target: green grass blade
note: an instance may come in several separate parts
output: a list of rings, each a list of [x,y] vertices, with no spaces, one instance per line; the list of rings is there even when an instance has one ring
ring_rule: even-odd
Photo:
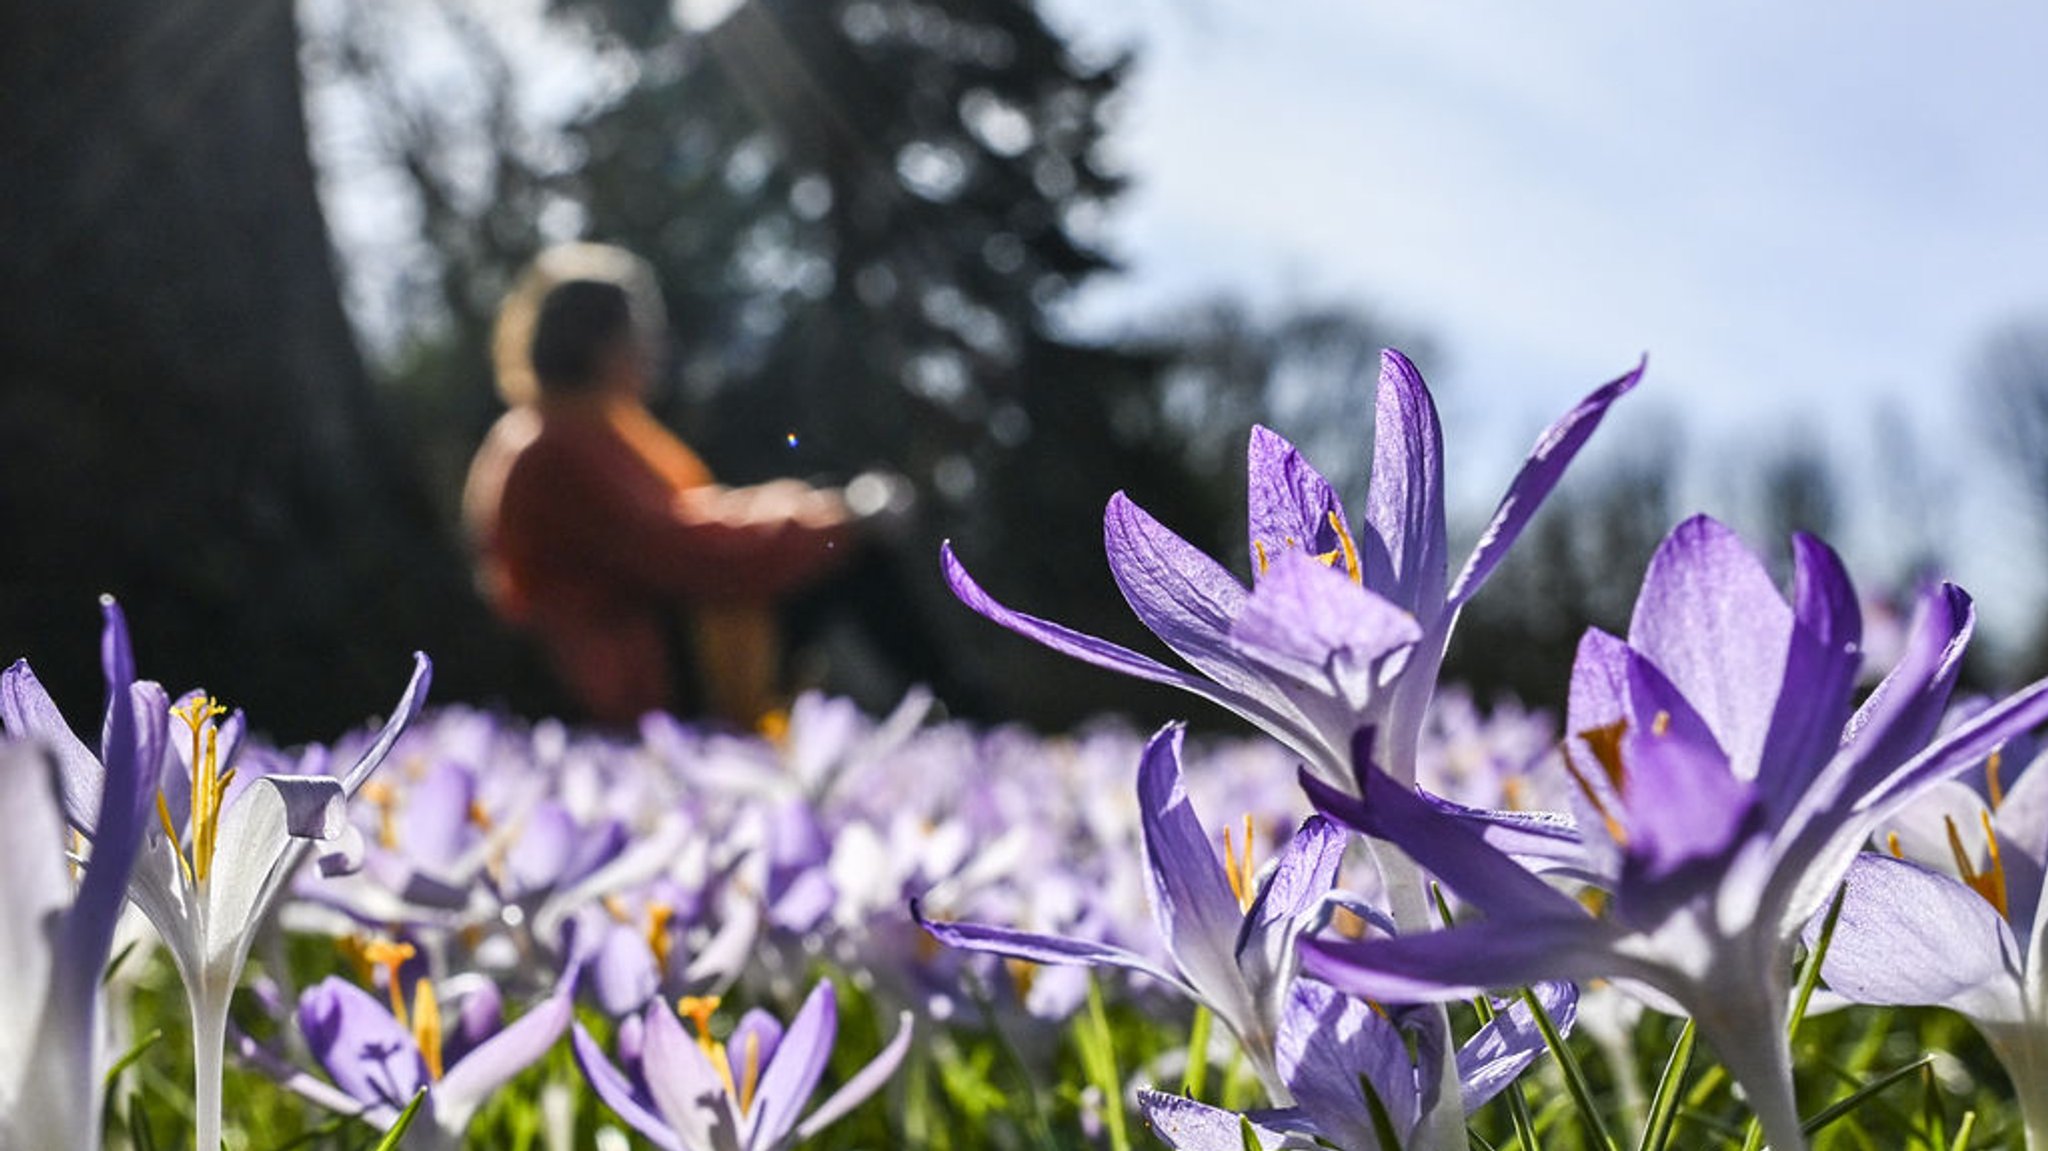
[[[1696,1044],[1696,1027],[1689,1018],[1682,1029],[1652,1096],[1649,1118],[1638,1145],[1638,1151],[1666,1151],[1672,1135],[1685,1079],[1689,1073]]]
[[[1835,894],[1824,919],[1815,947],[1808,955],[1801,974],[1796,999],[1788,1022],[1787,1037],[1795,1037],[1805,1017],[1842,910],[1846,895],[1846,884],[1842,884]]]
[[[1949,1151],[1967,1151],[1968,1145],[1973,1134],[1977,1116],[1975,1110],[1965,1112],[1959,1124],[1956,1136],[1950,1146]]]
[[[1557,1061],[1585,1129],[1598,1151],[1618,1151],[1618,1147],[1595,1105],[1590,1087],[1579,1063],[1532,989],[1524,988],[1520,993],[1523,1001],[1529,1008],[1547,1046]]]
[[[1116,1062],[1113,1036],[1098,981],[1091,976],[1087,984],[1087,1009],[1076,1030],[1079,1051],[1088,1079],[1102,1095],[1103,1117],[1113,1151],[1130,1151],[1131,1143],[1123,1100],[1122,1085]]]
[[[395,1151],[423,1104],[427,1094],[426,1088],[422,1087],[414,1096],[411,1101],[377,1145],[374,1151]]]
[[[1188,1042],[1188,1062],[1182,1086],[1182,1094],[1192,1099],[1200,1100],[1206,1085],[1208,1070],[1208,1051],[1213,1019],[1212,1013],[1207,1006],[1198,1004],[1195,1009]]]
[[[1908,1078],[1930,1063],[1932,1056],[1927,1056],[1886,1074],[1864,1086],[1851,1095],[1828,1106],[1802,1123],[1802,1131],[1810,1137],[1854,1111],[1878,1094],[1900,1081]]]

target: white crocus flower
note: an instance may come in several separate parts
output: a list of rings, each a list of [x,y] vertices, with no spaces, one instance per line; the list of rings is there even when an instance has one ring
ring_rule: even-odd
[[[372,746],[340,776],[266,775],[229,795],[238,718],[228,720],[226,753],[214,720],[225,712],[209,698],[191,696],[172,709],[182,728],[171,733],[190,769],[189,787],[181,787],[174,767],[167,768],[166,788],[190,799],[181,826],[165,791],[158,791],[158,823],[146,835],[130,886],[130,897],[153,923],[173,957],[184,985],[193,1018],[196,1148],[220,1147],[221,1067],[229,1003],[253,939],[295,869],[315,842],[332,842],[352,834],[344,812],[346,802],[377,767],[423,703],[432,668],[425,655],[417,655],[411,682]]]

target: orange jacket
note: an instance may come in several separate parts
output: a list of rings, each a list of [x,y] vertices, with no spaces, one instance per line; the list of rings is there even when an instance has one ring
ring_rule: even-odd
[[[768,605],[834,566],[852,545],[846,523],[750,514],[743,493],[717,487],[702,461],[632,399],[586,396],[512,409],[494,425],[472,464],[464,496],[464,516],[477,552],[481,589],[500,617],[537,635],[565,683],[595,720],[628,723],[645,711],[670,705],[674,678],[666,635],[685,605]]]

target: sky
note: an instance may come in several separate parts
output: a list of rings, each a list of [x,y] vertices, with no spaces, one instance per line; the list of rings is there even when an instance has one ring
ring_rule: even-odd
[[[1868,474],[1884,467],[1873,413],[1890,404],[1931,450],[1958,576],[2031,596],[2034,543],[2013,532],[1964,389],[1980,344],[1996,326],[2048,313],[2048,6],[2009,3],[1654,4],[1291,0],[1051,0],[1050,16],[1088,51],[1141,50],[1114,128],[1114,157],[1135,183],[1110,220],[1106,238],[1129,272],[1089,290],[1078,320],[1102,325],[1222,290],[1274,307],[1344,298],[1428,334],[1444,352],[1430,369],[1455,437],[1459,412],[1522,441],[1584,391],[1649,355],[1644,394],[1667,409],[1692,441],[1707,446],[1813,440]],[[1859,530],[1878,551],[1890,529],[1879,514]],[[1513,459],[1481,482],[1491,496]],[[1630,434],[1623,411],[1603,435]]]

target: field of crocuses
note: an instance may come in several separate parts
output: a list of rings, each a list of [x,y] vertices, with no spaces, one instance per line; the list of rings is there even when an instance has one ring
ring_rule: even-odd
[[[819,695],[800,697],[771,732],[738,734],[650,714],[631,739],[428,702],[430,664],[421,656],[381,727],[301,750],[263,746],[230,702],[156,685],[138,668],[119,605],[104,603],[104,713],[60,716],[25,661],[0,674],[0,810],[0,1148],[850,1148],[1531,1149],[2048,1147],[2048,1036],[2038,918],[2048,859],[2048,768],[2032,768],[2048,683],[1981,700],[1954,693],[1973,613],[1960,588],[1927,586],[1887,667],[1866,660],[1859,597],[1833,550],[1801,536],[1789,591],[1729,528],[1702,516],[1676,525],[1645,571],[1626,635],[1586,634],[1561,722],[1437,683],[1453,623],[1639,369],[1594,392],[1542,434],[1469,558],[1453,569],[1445,532],[1442,441],[1429,391],[1403,357],[1386,355],[1369,500],[1357,519],[1288,442],[1250,431],[1248,584],[1119,495],[1106,512],[1106,558],[1131,608],[1178,660],[1168,663],[1006,606],[947,551],[947,577],[971,610],[1094,666],[1172,684],[1245,718],[1264,735],[1224,737],[1104,721],[1058,737],[943,720],[921,694],[881,717]]]

